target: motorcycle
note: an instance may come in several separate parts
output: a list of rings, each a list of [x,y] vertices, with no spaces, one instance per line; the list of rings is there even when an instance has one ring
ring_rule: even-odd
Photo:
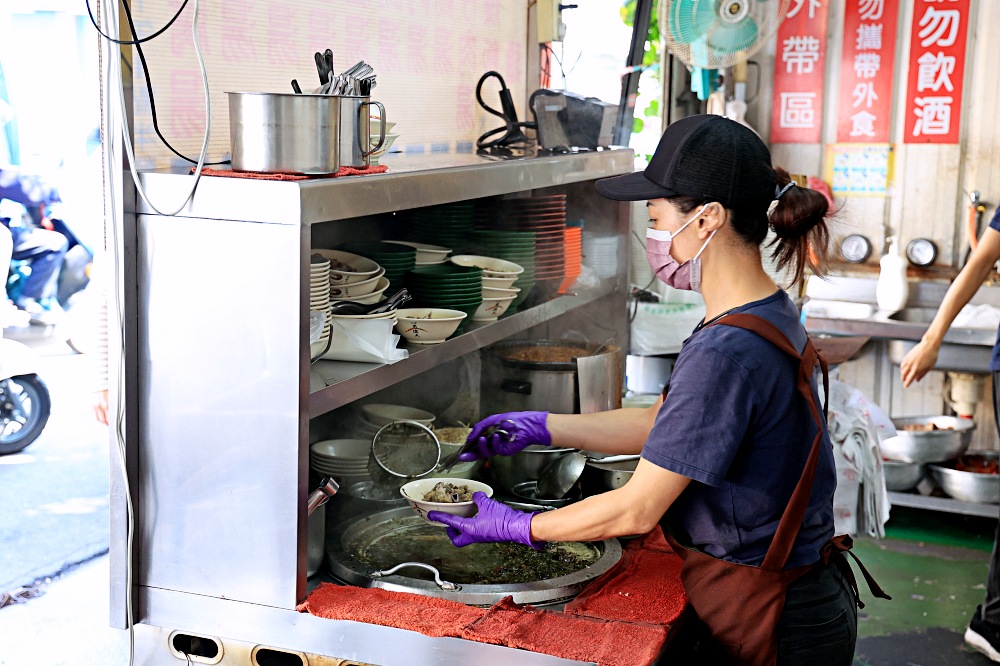
[[[44,429],[51,411],[51,398],[47,387],[37,373],[38,359],[34,352],[22,343],[2,337],[2,329],[0,329],[0,455],[7,455],[19,452],[35,441]],[[13,244],[9,230],[0,225],[0,266],[4,259],[10,260]],[[0,305],[0,326],[4,327],[15,322],[23,315],[7,302]]]

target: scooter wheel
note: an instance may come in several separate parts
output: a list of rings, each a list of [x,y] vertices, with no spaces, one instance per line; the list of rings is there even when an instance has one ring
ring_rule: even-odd
[[[27,447],[40,435],[48,420],[51,408],[51,399],[46,384],[35,374],[26,374],[0,380],[0,456],[16,453]]]

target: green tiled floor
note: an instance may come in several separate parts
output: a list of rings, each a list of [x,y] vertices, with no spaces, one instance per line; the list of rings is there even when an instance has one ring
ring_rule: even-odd
[[[878,582],[893,597],[892,601],[873,599],[859,575],[862,598],[866,606],[859,614],[859,638],[855,666],[932,666],[989,664],[988,660],[964,647],[962,637],[975,607],[982,601],[996,521],[914,509],[894,508],[885,540],[858,538],[854,550]]]

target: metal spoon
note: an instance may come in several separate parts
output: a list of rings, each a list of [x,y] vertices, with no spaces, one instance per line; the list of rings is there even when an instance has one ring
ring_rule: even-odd
[[[593,457],[577,451],[573,451],[550,462],[543,468],[537,481],[537,488],[539,499],[562,499],[579,479],[582,475],[588,461],[607,463],[621,462],[637,460],[641,457],[636,454],[631,454],[601,457]]]

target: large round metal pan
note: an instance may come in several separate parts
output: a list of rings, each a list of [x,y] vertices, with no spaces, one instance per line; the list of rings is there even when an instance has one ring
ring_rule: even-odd
[[[396,573],[378,578],[372,578],[373,568],[358,559],[357,545],[379,539],[391,538],[392,525],[423,524],[422,520],[408,507],[374,514],[342,522],[328,536],[326,550],[330,572],[338,579],[352,585],[407,592],[448,599],[475,606],[490,606],[510,595],[516,603],[539,605],[561,603],[573,598],[591,581],[612,567],[621,557],[621,546],[615,538],[591,544],[599,550],[600,556],[593,564],[573,573],[553,578],[522,583],[488,585],[470,584],[459,585],[459,589],[443,589],[433,581],[407,575],[422,572],[417,568],[405,568]],[[455,557],[463,557],[462,549],[455,549]],[[443,525],[441,535],[446,535]]]

